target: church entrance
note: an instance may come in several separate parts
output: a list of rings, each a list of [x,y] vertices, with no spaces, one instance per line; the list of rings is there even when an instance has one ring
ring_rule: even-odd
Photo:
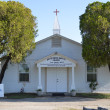
[[[56,52],[55,53],[41,59],[35,62],[36,65],[37,63],[38,73],[38,85],[37,89],[42,89],[46,92],[69,92],[73,89],[75,89],[75,74],[74,76],[75,72],[74,69],[77,63],[76,61],[67,57]],[[44,81],[44,78],[42,82],[43,75],[42,77],[42,68],[46,67],[44,68],[46,68],[45,73],[45,83],[41,83]],[[72,68],[71,73],[71,77],[69,77],[69,73],[70,73],[67,68]],[[69,78],[71,78],[71,83],[69,79]],[[70,87],[69,85],[70,83]]]
[[[50,68],[51,67],[47,68],[47,92],[67,92],[67,68],[61,67],[54,67]]]

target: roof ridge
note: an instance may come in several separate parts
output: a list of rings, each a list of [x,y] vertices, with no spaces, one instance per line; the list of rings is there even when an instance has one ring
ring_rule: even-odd
[[[70,41],[75,43],[76,44],[80,45],[81,47],[82,44],[78,42],[68,38],[58,34],[53,34],[55,35],[52,35],[48,37],[43,39],[36,42],[36,44],[39,43],[43,42],[53,37],[57,36],[62,37],[62,38]]]

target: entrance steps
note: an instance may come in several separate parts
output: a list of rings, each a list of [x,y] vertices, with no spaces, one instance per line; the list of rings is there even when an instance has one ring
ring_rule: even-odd
[[[72,94],[65,92],[67,93],[59,93],[47,92],[46,94],[46,92],[42,94],[45,96],[70,96]]]

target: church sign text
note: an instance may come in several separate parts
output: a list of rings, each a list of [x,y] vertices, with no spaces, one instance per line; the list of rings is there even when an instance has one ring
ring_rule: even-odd
[[[54,56],[49,58],[48,58],[44,61],[39,64],[43,67],[71,67],[72,65],[72,63],[64,58],[59,56]]]

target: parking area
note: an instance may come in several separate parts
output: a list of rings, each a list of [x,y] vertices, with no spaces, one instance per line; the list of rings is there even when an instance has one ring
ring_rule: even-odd
[[[103,107],[110,109],[110,99],[96,99],[88,98],[72,97],[37,97],[39,98],[34,98],[18,99],[0,99],[0,110],[67,110],[82,109],[83,107],[83,106],[91,108],[97,108],[98,106]]]

